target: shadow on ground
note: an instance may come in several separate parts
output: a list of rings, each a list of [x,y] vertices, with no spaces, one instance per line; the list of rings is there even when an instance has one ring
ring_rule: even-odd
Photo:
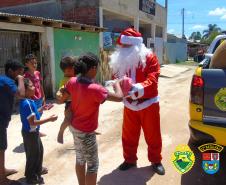
[[[25,177],[19,179],[16,181],[20,182],[21,185],[30,185],[26,183],[26,181]]]
[[[198,146],[195,145],[190,142],[188,144],[192,151],[194,152],[196,159],[195,163],[192,169],[181,177],[181,185],[226,185],[226,150],[223,150],[220,154],[220,168],[218,172],[212,175],[207,174],[202,168],[202,153],[198,150]]]
[[[114,170],[110,173],[101,177],[101,178],[97,184],[100,185],[146,185],[146,182],[150,180],[154,174],[154,173],[149,165],[148,167],[134,168],[131,169],[127,171],[121,171],[117,169]]]
[[[25,152],[24,148],[24,144],[22,142],[21,144],[13,149],[13,152],[18,153],[24,153]]]

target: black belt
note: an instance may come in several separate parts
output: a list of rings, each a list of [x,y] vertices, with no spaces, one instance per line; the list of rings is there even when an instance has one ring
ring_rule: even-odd
[[[126,100],[130,103],[134,102],[138,102],[139,104],[144,102],[152,98],[145,98],[134,100],[130,98],[126,98]]]

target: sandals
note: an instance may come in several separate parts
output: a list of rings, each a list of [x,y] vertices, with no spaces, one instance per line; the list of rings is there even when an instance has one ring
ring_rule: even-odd
[[[41,175],[47,174],[48,173],[48,169],[46,167],[42,167]]]

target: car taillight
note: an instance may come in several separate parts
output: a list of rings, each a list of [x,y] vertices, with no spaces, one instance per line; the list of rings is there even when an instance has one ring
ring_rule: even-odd
[[[203,105],[203,97],[204,99],[203,94],[204,82],[202,78],[202,77],[194,75],[193,76],[192,82],[191,84],[191,88],[190,101],[195,104]]]

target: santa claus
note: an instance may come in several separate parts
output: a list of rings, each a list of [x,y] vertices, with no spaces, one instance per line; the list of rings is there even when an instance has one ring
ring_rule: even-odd
[[[141,33],[132,28],[128,28],[121,33],[117,41],[118,45],[115,52],[110,57],[110,67],[112,68],[113,76],[116,78],[125,78],[124,76],[128,77],[132,80],[127,80],[127,85],[124,84],[126,89],[131,86],[125,95],[124,100],[124,109],[122,135],[123,155],[125,160],[119,167],[120,170],[127,170],[132,167],[135,167],[137,162],[137,150],[141,129],[143,129],[145,140],[148,146],[148,158],[152,165],[153,170],[160,175],[165,175],[165,170],[161,162],[162,159],[161,154],[162,144],[160,128],[159,100],[158,91],[158,79],[160,72],[160,67],[156,55],[149,49],[145,47]]]

